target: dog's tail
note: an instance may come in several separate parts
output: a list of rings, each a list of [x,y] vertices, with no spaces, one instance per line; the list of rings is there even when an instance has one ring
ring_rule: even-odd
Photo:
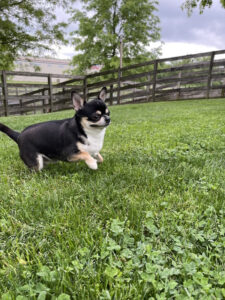
[[[4,132],[6,134],[17,143],[18,143],[18,140],[20,133],[13,130],[1,123],[0,124],[0,131]]]

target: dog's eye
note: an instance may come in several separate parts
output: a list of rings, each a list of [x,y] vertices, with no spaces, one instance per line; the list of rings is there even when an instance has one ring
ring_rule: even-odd
[[[94,113],[91,118],[92,118],[93,121],[98,121],[101,117],[101,115],[96,113]]]

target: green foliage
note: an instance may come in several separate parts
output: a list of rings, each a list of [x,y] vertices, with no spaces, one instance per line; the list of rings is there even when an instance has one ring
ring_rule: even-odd
[[[1,54],[0,61],[0,69],[8,69],[12,68],[13,62],[18,54],[24,54],[30,51],[34,51],[47,49],[51,49],[49,45],[59,42],[65,43],[64,33],[65,23],[57,23],[54,9],[59,6],[66,7],[75,0],[59,0],[61,1],[49,0],[40,1],[28,0],[19,1],[13,0],[0,0],[0,50]]]
[[[65,300],[74,299],[120,299],[124,300],[175,299],[223,299],[225,295],[224,251],[225,221],[225,209],[224,205],[225,191],[224,182],[225,150],[225,99],[212,99],[208,100],[153,103],[111,107],[112,123],[107,130],[102,154],[105,160],[97,171],[92,171],[82,162],[74,164],[59,163],[50,165],[40,173],[30,173],[19,159],[18,150],[14,142],[4,135],[0,134],[0,293],[2,300],[49,299]],[[72,110],[50,114],[3,118],[0,121],[19,130],[30,124],[47,120],[64,118],[72,116]]]
[[[206,7],[210,8],[212,5],[213,4],[213,0],[185,0],[185,1],[182,6],[182,8],[187,10],[188,14],[191,15],[191,14],[195,8],[199,6],[199,9],[200,13],[204,13],[203,12]],[[225,8],[225,0],[220,0],[220,2],[223,8]]]
[[[115,68],[119,66],[119,37],[123,35],[123,45],[124,65],[131,63],[137,62],[146,58],[150,59],[158,53],[158,50],[152,54],[146,50],[146,46],[149,46],[151,42],[158,41],[160,38],[158,23],[159,25],[159,18],[155,16],[157,1],[143,0],[138,1],[132,0],[83,0],[83,11],[75,10],[74,13],[73,21],[78,22],[79,28],[73,34],[73,41],[76,50],[81,53],[73,57],[73,65],[78,67],[79,72],[83,72],[93,64],[102,64],[104,69]]]

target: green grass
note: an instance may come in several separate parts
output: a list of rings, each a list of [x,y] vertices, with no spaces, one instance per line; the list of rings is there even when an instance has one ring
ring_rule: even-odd
[[[40,173],[30,173],[19,158],[17,146],[6,136],[0,133],[0,291],[1,299],[59,299],[86,299],[122,299],[225,299],[225,126],[225,100],[213,100],[154,103],[111,107],[112,124],[107,130],[102,155],[105,160],[97,171],[92,171],[82,162],[75,164],[59,163],[49,166]],[[0,122],[5,123],[18,131],[35,122],[72,116],[72,111],[58,113],[20,117],[1,118]]]

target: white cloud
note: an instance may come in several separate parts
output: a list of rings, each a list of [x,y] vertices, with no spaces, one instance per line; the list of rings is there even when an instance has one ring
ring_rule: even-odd
[[[167,58],[177,56],[181,56],[191,54],[199,53],[204,52],[208,52],[212,51],[219,50],[213,46],[209,46],[198,44],[191,43],[177,42],[166,42],[162,47],[162,54],[161,58]]]
[[[209,46],[198,44],[193,43],[177,42],[168,42],[162,45],[162,54],[159,58],[167,58],[177,56],[181,56],[191,54],[220,50],[220,48],[217,48],[213,46]],[[61,46],[59,49],[59,47],[54,49],[56,53],[55,57],[62,59],[71,59],[75,55],[75,51],[73,46]],[[153,48],[159,46],[159,43],[154,43],[156,44],[152,45]]]
[[[54,49],[55,53],[55,57],[61,59],[71,59],[75,54],[74,46],[68,45],[70,46],[55,46]]]

